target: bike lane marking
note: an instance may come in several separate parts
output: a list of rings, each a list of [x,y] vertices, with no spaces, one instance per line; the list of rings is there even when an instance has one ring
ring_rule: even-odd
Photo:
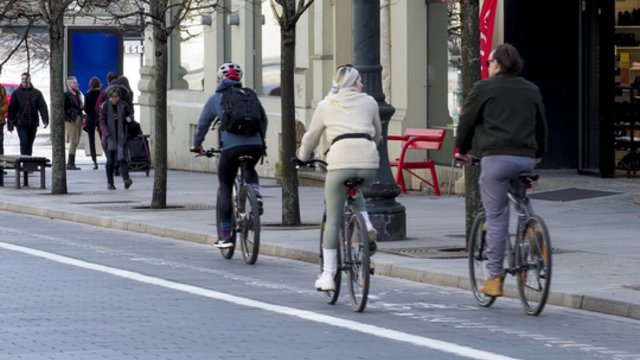
[[[130,280],[205,297],[217,300],[291,316],[306,320],[351,330],[366,334],[445,352],[468,358],[492,360],[518,360],[518,359],[457,344],[367,324],[289,307],[262,302],[225,293],[176,282],[129,271],[84,261],[44,251],[3,242],[0,242],[0,248],[25,254],[76,267],[108,274]]]

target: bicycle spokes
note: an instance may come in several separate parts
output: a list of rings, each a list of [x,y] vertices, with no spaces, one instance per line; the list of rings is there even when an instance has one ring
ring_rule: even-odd
[[[527,314],[532,315],[538,315],[543,309],[547,299],[550,288],[552,265],[552,257],[550,241],[547,228],[543,221],[540,217],[534,215],[528,218],[525,223],[523,237],[520,252],[520,264],[522,269],[518,277],[518,287],[522,303]]]

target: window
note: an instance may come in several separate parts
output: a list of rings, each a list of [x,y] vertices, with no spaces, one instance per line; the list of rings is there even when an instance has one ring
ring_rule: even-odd
[[[451,2],[447,4],[448,20],[448,81],[447,85],[448,101],[448,110],[454,126],[457,126],[462,102],[461,54],[461,33],[462,29],[461,25],[460,2]]]
[[[264,20],[262,27],[262,94],[273,96],[280,96],[280,28],[269,5],[263,4],[262,9],[262,13]]]
[[[170,84],[174,88],[185,88],[191,90],[204,90],[204,27],[201,21],[203,13],[193,13],[188,16],[181,25],[181,30],[179,34],[180,44],[180,61],[176,76],[176,83]]]

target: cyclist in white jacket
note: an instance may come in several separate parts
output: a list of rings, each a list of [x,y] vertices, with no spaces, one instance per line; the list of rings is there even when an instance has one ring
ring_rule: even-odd
[[[318,104],[308,129],[302,139],[297,158],[304,161],[309,160],[323,135],[331,145],[326,157],[328,171],[325,180],[325,201],[327,220],[323,241],[323,271],[315,282],[315,288],[324,291],[335,290],[334,276],[337,270],[337,258],[338,238],[347,190],[343,182],[349,178],[358,177],[365,179],[364,187],[374,178],[379,166],[379,155],[376,147],[381,138],[381,126],[377,101],[363,91],[362,79],[357,69],[350,65],[338,66],[333,79],[333,86],[328,95]],[[376,251],[376,233],[369,220],[362,195],[359,190],[354,205],[355,210],[363,214],[367,223],[371,247],[371,255]]]

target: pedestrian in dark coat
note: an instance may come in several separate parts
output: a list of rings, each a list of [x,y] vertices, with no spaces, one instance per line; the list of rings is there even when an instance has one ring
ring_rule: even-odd
[[[120,86],[109,86],[106,90],[107,99],[100,107],[100,112],[99,123],[102,139],[102,145],[107,155],[106,172],[109,190],[116,190],[114,183],[114,167],[117,162],[124,182],[125,190],[131,186],[132,182],[129,176],[128,168],[126,144],[128,123],[129,125],[133,120],[130,108],[124,101],[120,99],[121,90]]]
[[[96,110],[96,103],[100,94],[100,89],[101,85],[100,80],[96,77],[91,77],[89,84],[90,88],[85,95],[85,108],[86,116],[83,129],[88,133],[89,146],[91,158],[94,164],[94,170],[98,168],[95,144],[95,135],[98,124],[98,114]]]
[[[45,129],[49,123],[49,117],[47,105],[41,92],[32,86],[30,74],[25,72],[21,76],[21,86],[13,92],[11,102],[8,111],[8,129],[11,133],[16,127],[20,141],[20,149],[21,155],[32,155],[32,150],[39,124],[39,116],[41,117]]]

